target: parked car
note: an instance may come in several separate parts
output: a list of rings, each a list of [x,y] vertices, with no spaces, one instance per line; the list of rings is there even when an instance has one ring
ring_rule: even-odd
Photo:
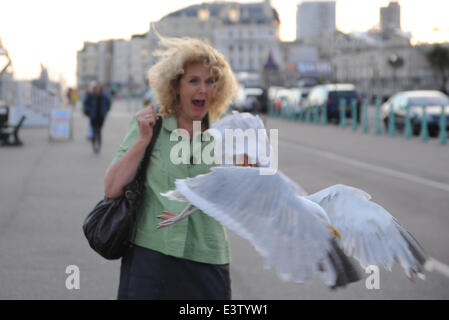
[[[361,98],[355,89],[354,85],[350,84],[325,84],[313,87],[308,96],[305,105],[306,108],[317,106],[322,107],[320,106],[326,105],[327,109],[327,116],[328,120],[334,119],[339,122],[340,118],[340,112],[339,108],[341,98],[346,101],[345,117],[352,117],[351,108],[351,104],[354,99],[357,103],[357,121],[360,122]]]
[[[264,89],[260,88],[240,87],[236,98],[232,106],[232,108],[240,112],[259,112],[260,106],[262,102],[263,96],[263,90]]]
[[[280,113],[282,107],[282,103],[283,103],[282,99],[279,99],[280,93],[288,89],[283,87],[277,86],[272,86],[268,88],[267,92],[267,96],[269,103],[270,101],[274,110],[274,112]]]
[[[274,99],[274,104],[276,112],[280,113],[282,109],[283,110],[287,112],[289,111],[288,109],[293,107],[296,103],[296,101],[294,93],[290,89],[284,88],[280,88],[276,91]]]
[[[278,110],[284,110],[288,114],[293,114],[296,116],[298,116],[302,110],[310,90],[310,89],[299,88],[295,88],[287,89],[284,88],[277,91],[274,105],[277,106]]]
[[[405,128],[406,106],[409,105],[410,109],[410,116],[412,131],[414,135],[420,134],[423,112],[423,106],[425,106],[429,133],[430,136],[437,136],[439,132],[440,119],[442,110],[441,106],[445,104],[446,126],[446,130],[449,130],[449,97],[440,91],[432,90],[416,90],[414,91],[405,91],[397,93],[384,103],[381,108],[382,112],[382,119],[387,130],[389,125],[389,116],[390,112],[394,112],[394,122],[395,128],[402,130]]]

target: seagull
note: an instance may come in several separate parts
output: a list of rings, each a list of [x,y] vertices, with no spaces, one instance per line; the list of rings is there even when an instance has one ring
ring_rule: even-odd
[[[281,280],[301,283],[314,279],[318,274],[324,283],[332,289],[345,286],[362,278],[353,262],[354,258],[364,268],[370,265],[383,265],[389,272],[395,263],[399,263],[409,279],[424,278],[424,267],[429,258],[420,244],[386,209],[371,200],[371,196],[361,189],[341,184],[334,185],[309,195],[297,184],[280,171],[270,175],[261,175],[257,167],[219,166],[211,169],[209,173],[175,181],[176,189],[161,194],[171,200],[186,202],[186,208],[179,213],[165,212],[158,217],[164,221],[158,224],[158,228],[167,227],[200,210],[251,243],[264,259],[265,269],[274,268]],[[229,117],[235,119],[223,119],[227,124],[243,122],[249,126],[258,127],[264,126],[251,116],[235,113]],[[218,122],[216,128],[230,127]]]

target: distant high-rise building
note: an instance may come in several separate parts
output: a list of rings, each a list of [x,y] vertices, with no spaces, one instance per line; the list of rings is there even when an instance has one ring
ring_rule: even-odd
[[[388,6],[389,7],[381,7],[380,10],[380,23],[381,31],[384,32],[392,31],[396,29],[401,29],[400,12],[400,5],[396,2],[390,2]]]
[[[335,1],[307,1],[299,4],[297,8],[297,39],[300,40],[310,38],[318,37],[322,35],[333,33],[336,31],[335,14]]]

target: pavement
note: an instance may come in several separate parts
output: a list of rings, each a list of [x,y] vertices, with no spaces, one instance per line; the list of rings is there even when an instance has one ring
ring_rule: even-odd
[[[25,145],[0,149],[0,299],[115,299],[118,286],[120,262],[106,261],[91,250],[82,232],[82,223],[87,214],[103,196],[103,180],[105,172],[123,138],[132,115],[140,107],[139,102],[115,101],[103,128],[103,146],[100,154],[95,155],[87,138],[87,120],[81,113],[78,105],[74,111],[73,140],[50,142],[48,128],[23,128],[19,134]],[[402,137],[393,138],[352,132],[350,128],[342,130],[335,126],[322,127],[278,119],[269,119],[266,127],[279,129],[280,169],[308,191],[313,192],[335,183],[343,183],[366,189],[378,202],[390,209],[403,225],[409,229],[428,251],[430,255],[449,265],[449,201],[449,146],[440,145],[436,138],[424,143],[416,138],[409,141]],[[367,290],[363,281],[336,292],[330,292],[319,280],[301,285],[281,282],[274,272],[263,270],[263,261],[248,242],[229,232],[232,258],[231,270],[233,299],[449,299],[449,279],[436,273],[429,274],[426,281],[409,282],[398,268],[382,273],[381,290]],[[74,274],[70,266],[76,266],[79,271],[79,288],[68,289],[67,284]]]
[[[104,173],[124,136],[136,104],[122,101],[113,103],[113,110],[106,121],[103,133],[103,146],[100,154],[94,154],[90,143],[87,139],[87,119],[81,114],[79,104],[74,112],[73,131],[73,139],[65,141],[49,141],[49,128],[23,128],[19,133],[24,145],[19,147],[0,148],[0,271],[0,299],[115,299],[118,286],[119,261],[105,261],[91,250],[82,232],[82,221],[95,205],[104,195],[103,183]],[[80,272],[80,289],[67,290],[65,283],[67,278],[71,273],[66,274],[67,266],[78,265]]]

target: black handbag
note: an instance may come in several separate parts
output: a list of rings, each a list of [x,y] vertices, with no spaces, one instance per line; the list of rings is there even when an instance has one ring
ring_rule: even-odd
[[[83,230],[91,248],[103,257],[109,260],[120,259],[129,247],[135,235],[139,208],[142,203],[144,192],[144,187],[146,176],[146,172],[154,145],[161,128],[163,118],[159,117],[153,129],[153,137],[146,149],[143,159],[140,164],[134,179],[123,188],[123,194],[119,197],[114,199],[110,199],[105,196],[94,208],[85,219],[83,225]]]

